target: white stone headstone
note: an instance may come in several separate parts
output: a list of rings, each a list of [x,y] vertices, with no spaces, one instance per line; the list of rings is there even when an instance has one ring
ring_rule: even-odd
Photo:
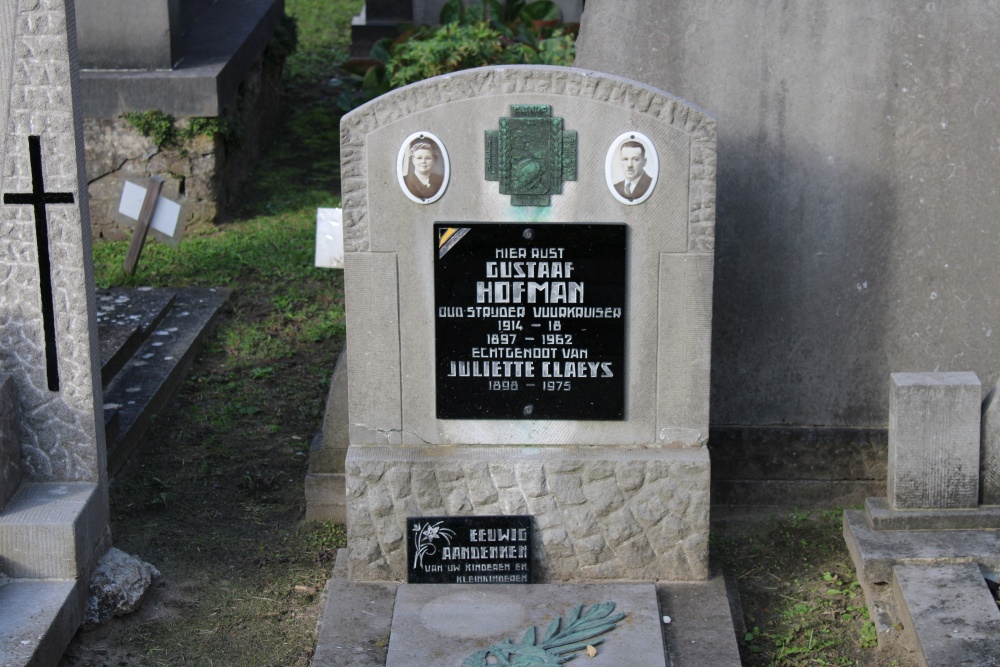
[[[347,456],[350,569],[352,580],[403,579],[406,575],[407,516],[531,514],[537,528],[539,581],[630,579],[701,579],[706,577],[709,497],[708,412],[714,242],[716,123],[702,110],[651,87],[589,71],[541,66],[484,68],[438,77],[393,92],[343,117],[341,137],[351,445]],[[520,286],[495,279],[501,272],[538,270],[538,280]],[[509,289],[525,313],[503,314]],[[455,297],[467,307],[441,307],[441,296]],[[441,335],[455,327],[478,333]]]

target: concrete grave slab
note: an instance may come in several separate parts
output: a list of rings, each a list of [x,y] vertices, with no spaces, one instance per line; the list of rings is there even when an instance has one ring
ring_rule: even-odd
[[[668,616],[671,622],[662,624],[664,642],[670,667],[704,666],[719,667],[739,667],[741,663],[737,636],[733,628],[735,615],[732,610],[724,577],[715,573],[709,580],[702,582],[675,582],[657,585],[661,617]]]
[[[0,616],[0,665],[7,667],[58,665],[64,651],[82,621],[81,597],[75,581],[55,580],[44,581],[21,579],[13,579],[0,587],[0,610],[5,610]],[[7,612],[13,609],[16,613]]]
[[[993,530],[1000,529],[1000,507],[982,507],[971,509],[933,510],[894,510],[884,497],[872,497],[865,500],[865,510],[868,521],[875,531],[886,530]]]
[[[389,636],[397,587],[395,583],[362,584],[348,582],[346,549],[338,550],[332,575],[324,590],[326,601],[318,629],[317,645],[313,657],[312,667],[385,667],[389,641]]]
[[[101,358],[102,382],[105,386],[116,375],[167,313],[176,296],[175,292],[167,290],[138,289],[134,290],[98,290],[96,294],[98,309],[96,316],[99,330],[99,343]]]
[[[894,585],[899,596],[904,602],[900,607],[905,625],[914,630],[926,667],[1000,667],[1000,612],[977,563],[967,563],[943,566],[897,566],[893,568]]]
[[[891,373],[889,430],[888,493],[889,503],[896,509],[943,508],[968,508],[977,506],[979,497],[981,384],[974,372],[955,373]]]
[[[847,509],[844,513],[844,537],[862,583],[886,583],[892,581],[892,568],[896,565],[930,565],[977,562],[995,572],[1000,570],[1000,530],[964,530],[874,531],[868,523],[864,511]]]
[[[583,604],[585,608],[609,601],[616,602],[614,613],[627,613],[626,617],[612,630],[599,636],[606,641],[596,646],[597,656],[590,658],[581,653],[579,659],[594,667],[615,666],[631,664],[653,667],[665,665],[655,586],[651,584],[501,585],[467,585],[459,586],[432,584],[428,585],[402,585],[398,590],[388,653],[387,667],[426,667],[430,665],[459,665],[469,656],[507,639],[518,643],[533,624],[539,640],[554,619],[566,616],[575,605]]]
[[[118,416],[118,431],[108,445],[108,471],[114,477],[137,446],[155,414],[162,410],[186,375],[202,340],[213,331],[219,313],[229,296],[231,290],[219,288],[152,288],[145,291],[148,299],[141,298],[116,305],[119,315],[128,318],[137,315],[139,322],[144,322],[139,346],[108,385],[105,392],[105,406],[114,406]],[[145,306],[169,302],[170,309],[161,315],[151,316]],[[133,290],[114,290],[115,302],[122,294],[132,294]],[[154,318],[143,321],[144,316]],[[172,299],[161,298],[168,294]]]
[[[348,581],[346,549],[340,549],[332,575],[324,591],[325,606],[318,630],[318,639],[313,662],[314,667],[386,667],[390,641],[390,626],[396,616],[397,591],[407,588],[426,588],[426,586],[399,586],[394,583],[353,583]],[[741,665],[725,583],[720,575],[703,582],[675,582],[658,584],[655,588],[659,609],[651,608],[643,614],[659,615],[665,649],[663,660],[674,667],[737,667]],[[438,586],[446,593],[464,591],[469,586]],[[633,660],[630,654],[620,665],[648,665]],[[526,627],[515,631],[514,641],[520,639]],[[559,589],[569,591],[577,586],[563,584]],[[670,623],[662,624],[662,615],[670,615]],[[607,644],[616,640],[613,632],[608,634]],[[652,585],[644,584],[640,588],[648,590]],[[654,655],[652,664],[660,664]],[[495,587],[478,587],[491,591]],[[592,661],[588,656],[578,660]],[[521,587],[525,592],[534,587]]]

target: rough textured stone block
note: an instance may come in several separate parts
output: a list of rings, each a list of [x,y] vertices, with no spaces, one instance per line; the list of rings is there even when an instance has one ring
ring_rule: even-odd
[[[709,463],[707,449],[596,447],[426,447],[352,446],[347,457],[349,566],[352,581],[404,581],[406,577],[406,542],[403,538],[407,516],[505,514],[505,507],[488,502],[497,494],[498,484],[516,483],[505,492],[520,498],[514,511],[534,516],[536,581],[547,583],[588,580],[703,580],[708,576],[709,492]],[[593,481],[586,479],[589,468],[606,466],[614,468],[615,476]],[[482,468],[485,463],[486,475],[458,474],[461,469]],[[407,480],[420,478],[420,492]],[[555,472],[569,468],[574,472]]]
[[[108,508],[104,489],[95,484],[78,482],[74,483],[25,483],[0,517],[0,571],[14,578],[42,578],[65,579],[86,578],[100,557],[110,545],[110,535],[107,529]]]
[[[16,412],[13,393],[13,380],[10,375],[0,374],[0,511],[2,511],[16,491],[20,483],[20,445],[17,434]]]
[[[894,509],[947,508],[976,507],[979,497],[979,453],[981,385],[975,373],[891,373],[889,434],[888,497]]]
[[[980,502],[985,505],[1000,505],[1000,394],[996,384],[984,400],[982,405],[980,441]]]

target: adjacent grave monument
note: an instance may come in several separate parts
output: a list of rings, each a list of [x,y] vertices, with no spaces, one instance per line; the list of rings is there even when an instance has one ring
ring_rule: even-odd
[[[991,387],[1000,372],[1000,297],[996,289],[996,215],[1000,194],[994,183],[1000,106],[991,91],[998,76],[996,18],[1000,3],[815,1],[800,3],[687,0],[587,0],[577,47],[576,65],[633,78],[671,92],[714,112],[720,127],[717,276],[713,330],[712,434],[714,498],[722,502],[855,503],[883,488],[888,416],[888,374],[898,370],[974,371]]]
[[[844,535],[878,633],[880,647],[902,647],[915,653],[920,663],[932,667],[958,665],[1000,665],[1000,612],[986,581],[1000,582],[1000,507],[979,504],[980,474],[986,485],[998,475],[994,458],[985,454],[993,449],[992,395],[983,403],[982,444],[980,440],[980,381],[974,372],[928,372],[924,373],[895,373],[890,376],[889,457],[886,497],[867,498],[864,510],[847,510],[844,515]]]
[[[533,527],[533,581],[696,580],[708,577],[709,464],[707,442],[715,203],[716,122],[702,110],[648,86],[589,71],[541,66],[484,68],[431,79],[390,93],[343,117],[342,157],[348,346],[349,448],[346,461],[350,579],[354,581],[403,581],[407,575],[408,518],[466,515],[530,516]]]
[[[74,103],[78,82],[72,1],[64,0],[22,0],[3,4],[0,14],[0,235],[5,240],[0,272],[1,372],[10,377],[3,395],[14,403],[0,408],[5,415],[15,413],[20,484],[0,516],[0,570],[12,580],[0,588],[0,653],[11,664],[54,664],[82,620],[88,575],[109,544],[107,482],[86,182],[84,175],[81,118]]]

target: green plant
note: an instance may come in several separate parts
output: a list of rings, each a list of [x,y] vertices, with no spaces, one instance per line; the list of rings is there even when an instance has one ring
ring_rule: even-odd
[[[862,627],[859,639],[859,643],[862,647],[869,648],[873,648],[877,646],[878,642],[877,630],[873,621],[869,620],[862,625]]]
[[[467,6],[460,0],[449,0],[441,10],[440,27],[406,26],[395,40],[383,39],[372,48],[369,61],[346,66],[353,71],[353,77],[340,82],[344,90],[338,99],[338,106],[346,111],[393,89],[431,77],[480,66],[504,64],[543,64],[565,66],[572,65],[575,57],[575,39],[578,25],[559,23],[559,8],[550,0],[507,0],[486,0],[480,5]]]
[[[144,136],[151,138],[159,149],[172,144],[176,141],[176,130],[174,117],[158,109],[152,109],[143,112],[135,111],[126,112],[124,116],[125,120]]]
[[[227,118],[209,117],[192,117],[179,124],[173,116],[157,109],[153,109],[142,112],[134,111],[124,113],[125,120],[144,136],[151,138],[159,149],[180,147],[184,142],[200,135],[204,135],[212,138],[219,136],[229,142],[242,139],[242,131],[236,124]],[[182,148],[181,154],[186,156],[186,150]]]

